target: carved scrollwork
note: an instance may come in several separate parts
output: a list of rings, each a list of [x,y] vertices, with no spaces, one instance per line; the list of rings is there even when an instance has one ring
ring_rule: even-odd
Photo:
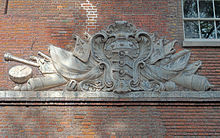
[[[133,78],[130,83],[132,87],[138,87],[138,86],[140,79],[140,70],[138,69],[143,68],[144,68],[144,63],[145,65],[144,61],[146,61],[150,56],[152,52],[151,41],[150,36],[145,32],[138,32],[135,36],[135,38],[139,44],[140,52],[139,56],[138,57],[134,62],[134,65]]]
[[[108,37],[105,31],[101,31],[101,32],[95,35],[92,39],[92,51],[91,51],[93,56],[96,61],[100,63],[101,68],[103,68],[104,72],[104,81],[105,81],[104,83],[108,89],[108,91],[111,91],[113,89],[114,85],[113,79],[112,76],[110,69],[111,69],[111,64],[109,60],[107,58],[104,52],[103,53],[103,49],[107,40],[108,40]]]

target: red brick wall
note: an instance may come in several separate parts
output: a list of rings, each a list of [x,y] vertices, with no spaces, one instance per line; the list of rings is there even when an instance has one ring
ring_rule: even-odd
[[[73,33],[82,36],[85,31],[93,34],[118,20],[126,20],[134,24],[139,28],[152,33],[157,33],[160,37],[165,36],[169,40],[177,39],[180,43],[176,47],[177,51],[181,49],[183,38],[182,21],[181,4],[180,0],[113,0],[109,1],[99,0],[90,0],[90,4],[85,0],[9,0],[8,11],[4,15],[5,3],[6,0],[0,0],[0,89],[12,89],[14,84],[8,79],[8,69],[12,67],[15,63],[7,63],[3,61],[3,53],[9,52],[17,56],[28,59],[29,55],[36,55],[38,50],[47,53],[47,45],[50,44],[65,48],[65,45],[75,42],[70,38]],[[143,106],[0,106],[0,137],[13,137],[17,136],[22,137],[44,136],[53,137],[65,137],[86,136],[90,137],[97,136],[102,137],[133,136],[216,136],[220,135],[219,116],[220,109],[218,104],[207,105],[195,104],[180,104],[176,105],[151,104]],[[220,48],[189,48],[192,52],[191,61],[201,60],[203,64],[199,74],[206,76],[215,87],[214,90],[220,90],[220,59]]]
[[[135,137],[146,137],[148,136],[157,137],[189,136],[220,136],[220,127],[219,118],[220,106],[206,106],[197,104],[185,105],[171,105],[166,106],[161,105],[143,106],[59,106],[39,106],[41,107],[31,106],[27,107],[21,106],[16,108],[13,106],[8,106],[0,107],[0,135],[3,137],[44,137],[51,137],[56,138],[61,137],[65,138],[86,137],[102,137],[106,138],[111,136],[111,138],[118,138],[122,136],[126,138]]]

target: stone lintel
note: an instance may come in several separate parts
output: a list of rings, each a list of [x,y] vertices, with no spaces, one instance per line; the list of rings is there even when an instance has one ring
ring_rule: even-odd
[[[0,91],[0,105],[82,105],[86,105],[86,103],[134,103],[140,103],[136,105],[146,105],[146,103],[198,103],[196,102],[203,103],[216,103],[220,102],[220,91],[174,91],[152,92],[134,92],[122,94],[119,94],[111,92],[84,92],[64,91]]]

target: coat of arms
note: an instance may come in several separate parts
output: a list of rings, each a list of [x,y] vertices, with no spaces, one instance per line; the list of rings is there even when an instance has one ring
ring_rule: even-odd
[[[42,72],[43,76],[34,78],[31,75],[31,69],[27,66],[20,67],[16,66],[9,71],[10,78],[16,83],[15,90],[43,90],[48,89],[62,85],[66,85],[66,90],[79,91],[107,91],[120,93],[124,93],[134,91],[154,91],[177,90],[179,86],[189,89],[196,90],[208,90],[211,86],[206,78],[195,74],[201,64],[200,60],[189,65],[188,63],[191,51],[185,50],[175,53],[174,44],[175,46],[176,41],[169,42],[163,39],[158,39],[153,35],[138,29],[133,25],[125,21],[118,21],[93,36],[88,36],[88,40],[82,40],[80,37],[76,36],[76,43],[74,51],[69,51],[50,45],[49,48],[50,57],[40,52],[39,53],[40,57],[31,57],[31,59],[35,61],[29,61],[13,56],[9,54],[5,54],[5,60],[8,61],[12,60],[36,67]],[[13,74],[13,72],[21,73],[19,75]],[[30,73],[24,72],[24,70],[29,70]]]

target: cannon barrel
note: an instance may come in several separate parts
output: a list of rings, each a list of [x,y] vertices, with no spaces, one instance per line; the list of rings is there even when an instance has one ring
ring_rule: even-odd
[[[38,54],[40,56],[48,60],[51,60],[51,58],[45,54],[39,51]]]
[[[12,55],[9,53],[5,53],[4,56],[5,61],[14,61],[28,65],[30,65],[35,67],[39,67],[40,65],[37,63],[23,59]]]

